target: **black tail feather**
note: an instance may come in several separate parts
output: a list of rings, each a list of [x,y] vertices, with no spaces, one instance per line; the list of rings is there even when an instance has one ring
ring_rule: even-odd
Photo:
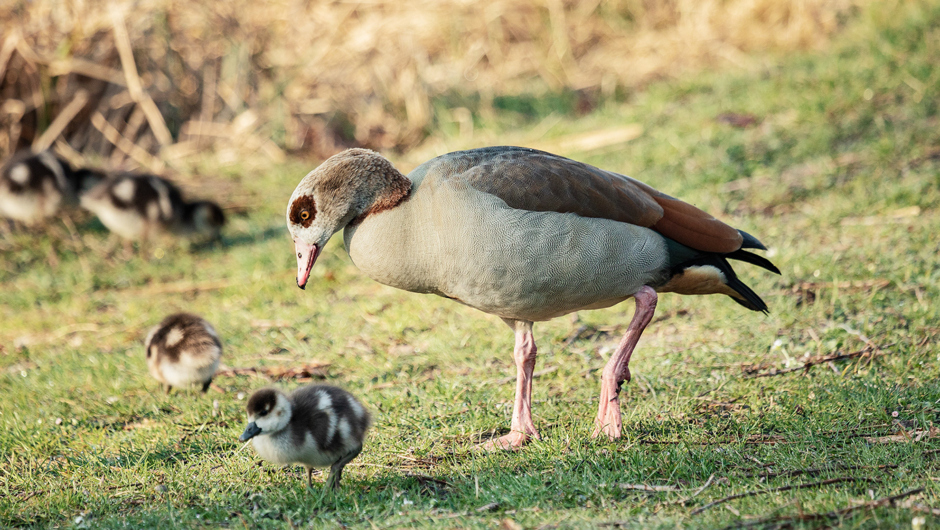
[[[739,250],[723,255],[723,257],[746,262],[760,267],[779,275],[781,274],[780,270],[772,263],[764,257],[739,249]]]
[[[756,311],[760,311],[769,315],[769,310],[767,305],[755,292],[737,278],[729,264],[727,269],[731,272],[730,276],[726,271],[726,276],[728,280],[727,285],[744,298],[742,299],[731,297],[734,301],[747,308]]]
[[[750,248],[762,250],[767,250],[765,246],[755,237],[744,231],[738,230],[743,238],[743,240],[741,248]]]

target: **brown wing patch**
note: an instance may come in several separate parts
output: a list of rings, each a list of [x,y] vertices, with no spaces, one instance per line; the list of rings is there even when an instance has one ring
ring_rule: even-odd
[[[653,197],[664,211],[663,217],[650,227],[661,234],[682,244],[697,250],[708,252],[725,253],[733,252],[741,248],[743,238],[737,230],[694,206],[674,198],[661,194]]]
[[[310,226],[314,219],[317,213],[315,201],[311,195],[301,195],[291,203],[290,219],[291,223],[299,225],[305,228]]]
[[[700,251],[726,253],[740,249],[743,239],[737,230],[694,206],[664,194],[637,180],[562,157],[530,149],[505,147],[483,149],[457,153],[445,162],[458,178],[478,190],[497,196],[512,207],[532,211],[552,211],[613,220],[650,228],[682,244]]]

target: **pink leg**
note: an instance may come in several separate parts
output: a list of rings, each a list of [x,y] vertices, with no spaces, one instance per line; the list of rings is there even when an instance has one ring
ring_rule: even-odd
[[[517,382],[510,433],[490,442],[484,446],[488,449],[518,449],[532,437],[539,440],[539,435],[534,425],[531,412],[532,381],[537,351],[532,331],[532,322],[504,319],[513,329],[515,333],[515,339],[514,358],[517,370]]]
[[[622,423],[618,397],[622,383],[631,379],[631,375],[628,367],[631,356],[643,331],[650,322],[654,313],[658,298],[656,293],[650,286],[643,286],[634,296],[636,303],[636,309],[632,320],[618,347],[603,370],[601,391],[598,412],[592,437],[596,437],[602,432],[612,439],[621,438]]]

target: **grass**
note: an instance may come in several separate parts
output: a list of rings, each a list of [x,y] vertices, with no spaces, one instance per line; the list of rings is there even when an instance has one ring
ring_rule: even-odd
[[[515,454],[475,451],[476,444],[509,425],[512,334],[498,320],[446,300],[388,289],[358,274],[336,237],[319,261],[306,292],[294,288],[294,259],[282,216],[287,197],[310,164],[293,161],[282,166],[221,168],[201,183],[205,191],[220,182],[249,213],[234,216],[221,246],[197,248],[164,241],[162,258],[124,257],[96,222],[79,217],[74,235],[65,224],[5,234],[0,242],[0,526],[119,527],[359,527],[561,528],[786,527],[907,527],[916,516],[939,522],[920,507],[940,507],[940,436],[923,435],[917,442],[887,437],[940,425],[940,303],[940,221],[939,8],[927,2],[864,9],[830,49],[815,54],[765,60],[758,68],[663,82],[576,119],[551,114],[521,121],[516,112],[487,112],[471,137],[439,135],[434,150],[497,143],[531,143],[639,122],[645,130],[639,139],[609,148],[563,154],[634,176],[710,211],[767,242],[781,278],[741,265],[738,272],[771,306],[770,316],[751,313],[720,297],[664,297],[631,365],[635,380],[625,387],[624,439],[616,442],[589,439],[602,366],[630,319],[632,303],[536,325],[540,351],[535,388],[535,418],[544,438]],[[347,467],[343,490],[334,496],[305,491],[302,471],[263,465],[235,440],[244,426],[244,395],[269,382],[262,377],[219,377],[220,392],[163,394],[146,372],[141,339],[166,313],[194,310],[215,324],[225,340],[224,363],[233,367],[275,367],[328,362],[326,381],[351,389],[374,411],[376,421],[363,454]],[[874,344],[882,354],[818,364],[809,370],[757,378],[749,375],[797,366],[816,356],[856,352]],[[755,125],[739,129],[715,119],[728,112],[754,116]],[[838,511],[915,489],[923,490],[893,504]],[[674,485],[679,491],[645,492],[620,485]],[[751,494],[695,512],[729,495]],[[418,154],[405,154],[402,166],[413,165]]]

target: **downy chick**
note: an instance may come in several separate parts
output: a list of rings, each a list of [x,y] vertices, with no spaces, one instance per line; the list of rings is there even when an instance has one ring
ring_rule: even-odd
[[[247,402],[248,425],[238,440],[243,442],[252,439],[255,449],[263,459],[279,464],[300,463],[307,469],[308,486],[312,486],[312,468],[329,466],[331,470],[326,485],[334,489],[339,487],[344,466],[360,453],[366,432],[371,423],[370,415],[360,402],[350,393],[336,387],[325,385],[308,385],[288,394],[274,388],[264,388],[255,392]]]
[[[81,198],[81,206],[95,214],[110,231],[127,240],[146,241],[155,234],[172,226],[180,216],[183,203],[179,189],[169,181],[153,175],[125,173],[120,173],[99,184]]]
[[[23,150],[14,155],[0,170],[0,216],[29,225],[34,225],[57,214],[63,206],[73,206],[78,204],[79,196],[84,193],[104,179],[103,175],[95,170],[85,169],[75,170],[64,160],[47,151],[35,154],[27,150]]]
[[[217,333],[207,321],[195,315],[183,313],[167,316],[159,325],[152,328],[147,337],[145,343],[148,368],[152,376],[164,385],[168,394],[173,387],[187,387],[201,383],[203,393],[207,390],[219,365],[222,352],[222,346]]]
[[[191,237],[217,238],[226,218],[218,205],[210,201],[186,202],[180,190],[170,181],[154,175],[122,173],[97,186],[82,197],[81,205],[95,214],[108,229],[126,240],[147,241],[156,234],[162,232]]]
[[[222,208],[214,202],[206,200],[201,200],[184,203],[179,222],[172,230],[179,234],[213,241],[219,239],[222,228],[226,221]]]

